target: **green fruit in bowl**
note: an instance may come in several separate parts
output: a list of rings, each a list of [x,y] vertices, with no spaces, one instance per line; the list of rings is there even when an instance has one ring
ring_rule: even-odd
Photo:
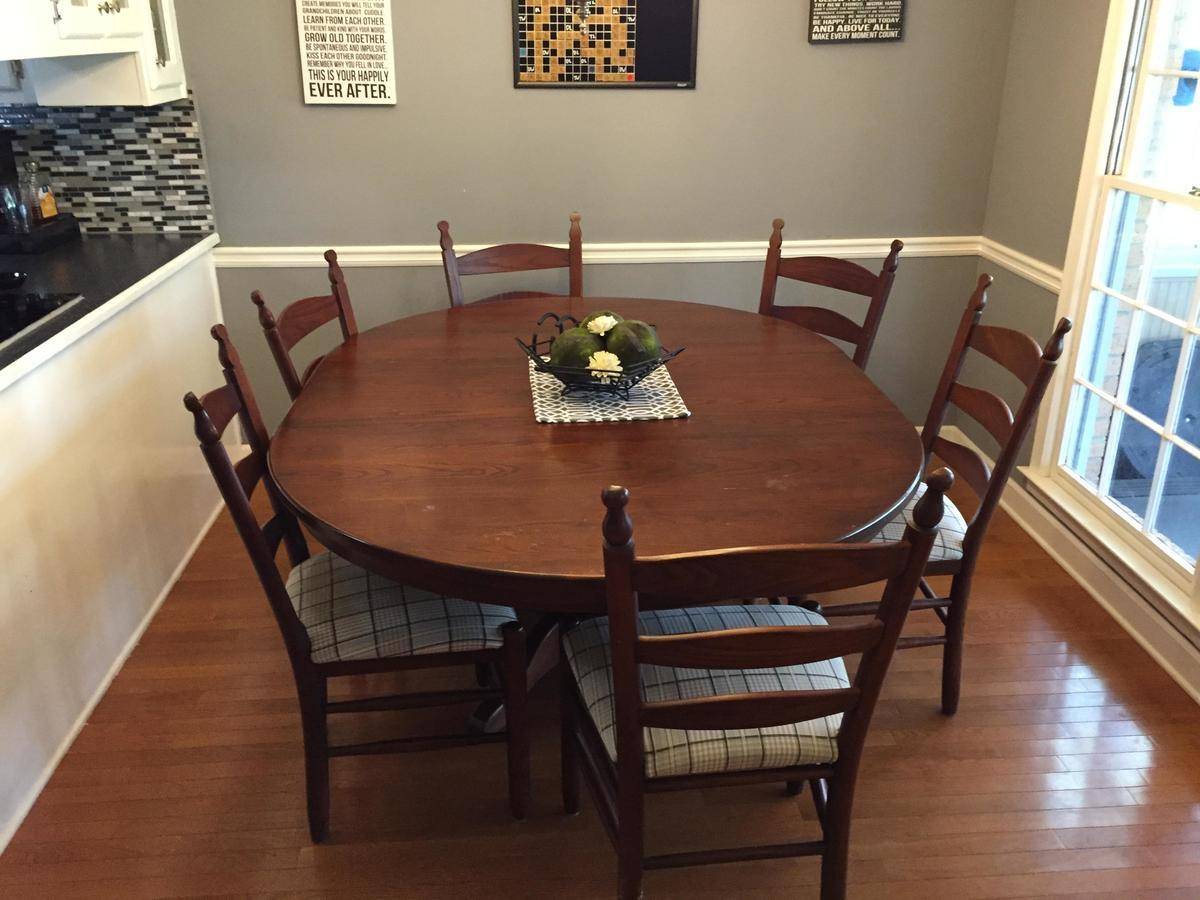
[[[586,330],[592,321],[603,316],[607,316],[612,318],[618,323],[624,321],[623,317],[616,313],[609,310],[600,310],[591,313],[580,322],[580,327]]]
[[[661,344],[654,328],[647,323],[635,320],[624,320],[606,334],[606,349],[618,356],[623,366],[629,367],[646,361],[658,358],[661,354]]]
[[[554,340],[550,353],[550,361],[552,365],[586,369],[592,354],[605,349],[604,341],[599,337],[590,333],[584,327],[576,327],[564,331]]]

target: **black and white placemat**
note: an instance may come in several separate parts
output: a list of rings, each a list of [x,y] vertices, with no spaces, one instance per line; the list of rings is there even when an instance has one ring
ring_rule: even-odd
[[[614,395],[583,393],[562,397],[563,385],[552,375],[537,371],[530,360],[529,368],[534,414],[537,422],[551,424],[653,420],[685,418],[691,415],[666,367],[660,367],[632,388],[628,402]]]

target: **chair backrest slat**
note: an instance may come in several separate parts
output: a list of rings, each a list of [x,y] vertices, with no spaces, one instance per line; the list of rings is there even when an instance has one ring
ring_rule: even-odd
[[[252,291],[251,298],[258,310],[259,321],[290,398],[296,400],[312,372],[324,356],[319,356],[306,367],[303,375],[299,375],[289,352],[305,337],[331,321],[338,320],[344,341],[358,333],[357,322],[336,252],[332,249],[325,252],[330,293],[302,298],[289,304],[277,317],[271,312],[260,291]]]
[[[498,274],[568,267],[570,260],[569,249],[551,246],[534,244],[507,244],[482,249],[457,257],[459,275]]]
[[[321,326],[338,318],[339,314],[338,305],[333,294],[306,297],[292,302],[274,319],[282,345],[290,351],[298,342]]]
[[[569,241],[566,247],[524,243],[501,244],[474,251],[460,256],[456,255],[448,221],[438,222],[439,238],[450,304],[453,309],[466,305],[461,282],[463,276],[501,274],[561,268],[569,268],[569,296],[583,296],[581,217],[576,212],[570,215]]]
[[[760,314],[784,319],[816,332],[854,345],[853,359],[856,365],[865,370],[893,286],[903,243],[898,240],[894,241],[879,273],[875,274],[854,262],[829,257],[783,258],[782,251],[784,221],[776,218],[768,247],[759,310]],[[861,325],[841,314],[823,307],[805,306],[783,307],[776,305],[775,301],[779,277],[795,280],[869,298],[868,309]]]
[[[878,288],[879,276],[856,263],[836,258],[815,256],[816,257],[780,258],[777,276],[831,288],[868,297],[872,297]]]
[[[665,558],[636,558],[626,488],[610,487],[602,493],[607,512],[603,523],[606,598],[609,622],[619,778],[639,781],[643,776],[643,727],[713,730],[770,727],[840,713],[845,716],[838,734],[839,767],[857,767],[869,719],[944,512],[944,494],[954,481],[951,473],[944,469],[932,475],[901,541],[892,543],[798,546],[694,553]],[[642,591],[652,592],[657,602],[674,596],[678,608],[756,594],[817,593],[837,587],[863,586],[881,581],[887,583],[876,615],[866,625],[787,625],[661,636],[639,635],[639,614]],[[645,703],[640,689],[640,665],[655,664],[687,669],[749,669],[806,665],[858,652],[863,655],[851,686],[810,691],[765,691],[728,696]]]
[[[841,689],[744,694],[691,700],[655,702],[643,705],[640,710],[641,726],[702,731],[775,727],[848,712],[854,709],[861,700],[861,690],[855,687]]]
[[[927,458],[935,455],[950,466],[972,487],[980,501],[963,542],[965,566],[971,565],[1026,438],[1033,425],[1038,409],[1064,349],[1064,342],[1073,325],[1069,319],[1061,318],[1043,348],[1032,337],[1013,329],[979,324],[987,304],[987,292],[994,280],[986,273],[979,278],[965,309],[921,433]],[[1026,386],[1016,412],[996,393],[967,385],[959,381],[970,350],[983,354],[1010,372]],[[940,433],[951,403],[984,428],[1000,445],[992,469],[976,451],[942,437]]]
[[[676,667],[720,669],[763,668],[804,664],[863,652],[876,644],[882,636],[882,624],[876,621],[833,629],[822,626],[800,627],[759,627],[680,635],[642,636],[637,643],[637,658],[640,663]]]
[[[1010,371],[1028,387],[1033,385],[1039,375],[1043,358],[1042,347],[1030,336],[1022,332],[998,326],[978,325],[972,333],[969,345]]]
[[[823,307],[802,306],[774,307],[773,316],[834,339],[849,343],[857,347],[864,337],[863,327],[840,313]]]
[[[655,601],[651,605],[660,607],[667,598],[678,598],[688,605],[724,600],[786,596],[839,590],[893,577],[902,570],[907,559],[907,549],[895,544],[865,543],[853,545],[842,544],[779,548],[754,548],[693,554],[677,557],[639,559],[632,576],[633,589]]]
[[[1014,423],[1013,412],[1006,402],[993,392],[956,382],[951,389],[949,401],[983,426],[1000,445],[1004,445],[1011,437]]]
[[[990,483],[993,472],[985,460],[974,450],[963,445],[939,436],[933,442],[932,453],[945,463],[974,490],[977,495],[982,496]]]

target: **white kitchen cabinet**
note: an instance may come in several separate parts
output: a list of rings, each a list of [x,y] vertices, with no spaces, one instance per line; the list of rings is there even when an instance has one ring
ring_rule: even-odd
[[[120,28],[121,35],[86,39],[87,44],[104,47],[103,51],[80,55],[48,55],[25,60],[25,70],[37,104],[49,106],[151,106],[187,97],[187,88],[173,0],[102,0],[97,6],[97,0],[58,0],[79,11],[80,19],[69,31],[82,33],[97,26],[87,24],[92,10],[102,8],[105,4],[124,3],[120,13],[97,13],[98,18],[108,17],[109,28]],[[127,49],[110,53],[110,42],[133,41]],[[70,44],[75,38],[61,37],[59,43]]]
[[[6,28],[0,30],[0,63],[5,60],[24,60],[25,91],[37,104],[49,106],[151,106],[187,97],[186,79],[180,50],[174,0],[0,0],[8,4],[3,11]],[[8,95],[0,94],[0,103],[13,102]]]
[[[138,13],[137,6],[145,0],[50,0],[57,31],[66,40],[135,37],[142,33],[144,26],[142,18]]]
[[[0,30],[0,61],[108,53],[134,52],[138,49],[144,23],[137,9],[148,0],[0,0],[0,14],[3,26]]]

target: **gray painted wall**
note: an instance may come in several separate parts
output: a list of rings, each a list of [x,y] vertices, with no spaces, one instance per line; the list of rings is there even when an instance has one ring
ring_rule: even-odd
[[[463,243],[562,239],[564,215],[578,209],[584,216],[585,238],[596,241],[767,239],[774,215],[788,217],[792,238],[978,234],[983,223],[1014,0],[911,0],[905,42],[872,46],[810,46],[806,40],[808,5],[800,0],[704,0],[700,17],[698,88],[694,91],[516,91],[511,86],[511,6],[508,0],[455,0],[393,4],[401,102],[395,107],[305,107],[301,101],[294,4],[277,0],[176,0],[184,55],[204,126],[219,228],[228,245],[434,243],[436,220],[448,217]]]
[[[1064,264],[1108,12],[1108,0],[1016,0],[1009,44],[1007,69],[983,234],[1057,268]],[[1056,321],[1058,295],[983,260],[978,269],[996,276],[984,322],[1023,330],[1041,341],[1048,337]],[[971,358],[964,370],[964,381],[998,392],[1015,408],[1021,396],[1020,383],[987,359]],[[987,433],[962,414],[951,420],[993,456],[997,447]],[[1029,462],[1032,436],[1022,451],[1021,464]],[[1078,340],[1078,331],[1068,339]]]
[[[794,0],[707,1],[703,4],[696,92],[537,92],[512,90],[508,0],[445,0],[436,4],[395,5],[398,80],[410,90],[395,108],[321,108],[301,104],[293,5],[262,0],[177,0],[185,58],[204,124],[218,223],[226,245],[431,244],[437,218],[449,217],[461,242],[563,241],[566,212],[579,209],[589,241],[765,239],[772,216],[785,215],[790,239],[983,233],[1058,265],[1065,249],[1105,12],[1103,0],[910,0],[906,41],[871,47],[811,47],[804,38],[808,4]],[[905,259],[869,373],[914,421],[922,419],[951,334],[981,265],[973,259]],[[755,264],[589,266],[589,294],[675,297],[751,309],[758,291],[761,268]],[[261,287],[277,306],[321,288],[320,270],[222,270],[225,313],[274,425],[288,405],[249,308],[248,291]],[[438,269],[352,269],[347,274],[362,327],[444,305],[444,286]],[[1041,334],[1053,319],[1054,296],[1000,270],[988,319]],[[302,361],[337,340],[335,328],[297,349]],[[520,282],[550,291],[566,289],[555,274]],[[984,367],[977,376],[984,385],[1001,384]]]
[[[1065,258],[1108,10],[1108,0],[1016,0],[1009,46],[1007,71],[991,174],[984,235],[1059,268]]]

